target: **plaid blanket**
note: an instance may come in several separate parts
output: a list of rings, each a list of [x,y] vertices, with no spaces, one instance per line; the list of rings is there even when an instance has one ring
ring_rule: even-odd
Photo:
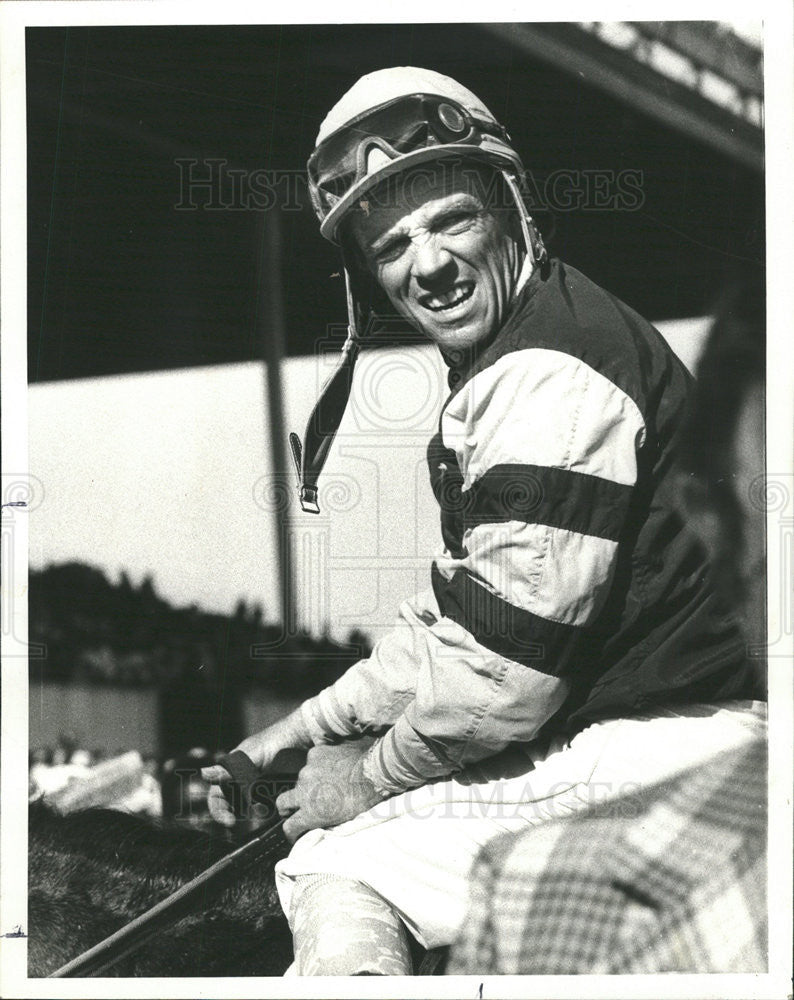
[[[502,836],[485,847],[474,867],[471,911],[447,967],[447,974],[537,974],[691,972],[763,972],[767,969],[766,838],[767,795],[765,742],[757,741],[661,784],[519,835]]]

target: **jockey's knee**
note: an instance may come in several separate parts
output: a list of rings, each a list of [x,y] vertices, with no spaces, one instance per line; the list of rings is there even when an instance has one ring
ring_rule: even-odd
[[[384,899],[367,886],[351,879],[327,875],[306,875],[297,877],[292,905],[291,920],[294,942],[296,974],[303,976],[324,975],[410,975],[412,970],[408,936],[402,921]]]

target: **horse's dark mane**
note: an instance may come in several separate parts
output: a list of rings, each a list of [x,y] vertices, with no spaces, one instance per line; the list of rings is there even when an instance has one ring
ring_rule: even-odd
[[[181,827],[176,825],[115,810],[96,808],[61,816],[40,803],[30,807],[30,819],[38,846],[58,851],[68,850],[71,855],[99,864],[116,864],[122,857],[126,866],[138,870],[143,877],[190,878],[233,849],[233,844],[223,837]]]
[[[112,810],[92,809],[62,817],[39,803],[29,809],[29,975],[45,975],[130,921],[230,851],[235,846],[223,837],[172,826]],[[107,975],[146,976],[281,975],[291,959],[290,935],[275,893],[273,866],[281,855],[278,851],[251,866],[233,886],[110,970]]]

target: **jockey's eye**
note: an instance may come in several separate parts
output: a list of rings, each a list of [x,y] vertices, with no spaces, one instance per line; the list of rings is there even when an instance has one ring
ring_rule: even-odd
[[[395,237],[379,247],[374,253],[374,260],[379,265],[392,262],[398,260],[406,250],[411,241],[406,237]]]
[[[434,220],[433,229],[437,232],[445,233],[453,235],[466,231],[476,220],[478,213],[472,209],[462,209],[458,208],[445,213],[439,218]]]

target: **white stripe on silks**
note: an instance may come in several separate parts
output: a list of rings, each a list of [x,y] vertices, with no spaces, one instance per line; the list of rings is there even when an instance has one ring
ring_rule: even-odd
[[[559,468],[596,476],[629,486],[636,482],[636,453],[645,440],[645,423],[635,402],[606,377],[582,361],[566,353],[542,348],[529,348],[509,353],[475,376],[453,398],[442,415],[441,426],[444,446],[456,450],[466,490],[491,467],[502,464],[527,464]]]
[[[437,559],[438,569],[448,580],[455,569],[463,569],[489,590],[515,606],[545,619],[568,625],[584,626],[598,614],[608,593],[614,571],[617,542],[564,529],[520,521],[509,522],[477,526],[464,534],[464,543],[469,555],[463,559],[454,559],[446,555]]]

